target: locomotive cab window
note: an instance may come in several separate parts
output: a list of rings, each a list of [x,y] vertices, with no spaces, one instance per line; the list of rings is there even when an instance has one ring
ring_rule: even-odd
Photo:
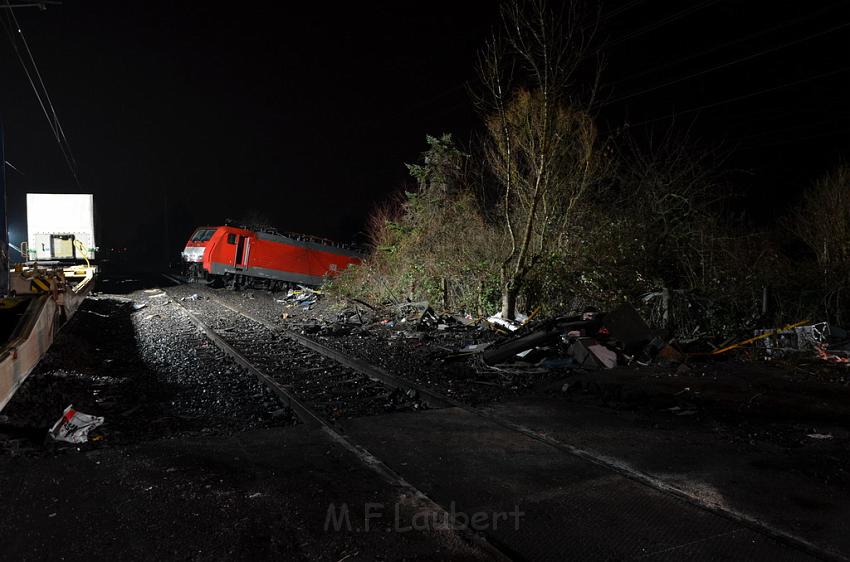
[[[236,235],[233,233],[228,233],[227,239],[227,243],[230,244],[235,245],[236,243]]]
[[[194,234],[191,239],[191,241],[196,242],[205,242],[210,240],[216,229],[198,229]]]

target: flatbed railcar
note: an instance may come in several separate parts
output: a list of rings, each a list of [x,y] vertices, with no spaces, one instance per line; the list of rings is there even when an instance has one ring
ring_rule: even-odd
[[[309,236],[281,233],[268,229],[256,229],[226,225],[197,228],[188,241],[181,255],[190,278],[207,280],[235,288],[245,287],[266,288],[274,290],[293,284],[312,286],[320,285],[325,277],[338,274],[349,266],[361,262],[362,254],[354,249],[325,240]]]

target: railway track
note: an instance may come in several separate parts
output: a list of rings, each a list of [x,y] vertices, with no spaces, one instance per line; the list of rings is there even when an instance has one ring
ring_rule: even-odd
[[[332,384],[341,377],[357,380],[369,389],[360,396],[385,396],[386,389],[410,398],[407,409],[455,407],[485,419],[505,429],[522,434],[558,450],[611,470],[627,478],[684,501],[693,506],[733,521],[784,544],[822,559],[833,560],[848,560],[844,556],[824,549],[802,538],[779,529],[749,515],[719,504],[714,504],[651,475],[637,470],[615,458],[605,456],[571,445],[542,432],[509,421],[487,411],[464,404],[410,381],[387,372],[381,368],[328,346],[309,337],[283,329],[249,311],[242,310],[212,297],[204,300],[216,306],[243,329],[252,329],[256,332],[253,341],[256,345],[258,330],[264,340],[269,337],[283,347],[293,348],[288,344],[294,343],[311,353],[300,355],[311,360],[321,357],[327,367],[310,371],[321,375],[309,379],[316,386]],[[404,488],[435,510],[445,512],[443,508],[407,482],[384,463],[362,447],[351,441],[335,423],[309,405],[315,396],[305,394],[297,388],[281,383],[279,377],[270,376],[265,369],[254,364],[240,349],[238,340],[235,347],[221,332],[233,331],[224,322],[218,330],[210,327],[198,315],[178,302],[185,311],[213,342],[261,380],[270,385],[281,400],[292,407],[295,414],[305,423],[320,425],[331,438],[356,454],[366,464],[373,467],[387,480]],[[483,535],[464,531],[464,536],[479,546],[485,546],[496,558],[507,559],[511,557],[495,547]],[[347,409],[347,417],[362,415],[370,409]],[[257,352],[254,359],[269,368],[267,359]],[[360,379],[353,378],[352,374],[360,374]],[[332,363],[338,365],[335,375]],[[384,394],[379,393],[378,388],[384,388]],[[317,407],[322,408],[325,404],[320,402]]]
[[[286,390],[295,410],[301,409],[304,415],[298,415],[307,424],[313,416],[307,413],[303,404],[310,404],[310,411],[331,422],[339,418],[348,418],[381,413],[416,410],[424,406],[415,393],[388,387],[311,349],[292,345],[291,339],[271,328],[259,324],[231,309],[209,301],[197,301],[190,308],[180,304],[213,341],[256,375],[262,375],[264,382]]]
[[[401,411],[420,408],[422,403],[414,394],[399,386],[390,386],[357,370],[366,364],[352,359],[337,365],[330,352],[325,356],[317,347],[305,345],[302,349],[291,345],[292,339],[270,326],[257,323],[244,313],[211,299],[202,304],[213,303],[221,308],[220,312],[192,310],[175,297],[172,302],[220,349],[269,388],[283,404],[287,405],[302,423],[322,430],[328,438],[353,454],[414,505],[417,512],[428,512],[428,520],[448,523],[439,531],[455,533],[496,560],[512,560],[510,556],[495,546],[481,533],[473,531],[451,519],[450,512],[412,485],[380,459],[348,437],[335,422],[338,417],[349,417],[373,413],[376,408],[386,411]],[[347,402],[347,407],[341,409],[340,400],[322,400],[323,388],[331,385],[336,388],[343,387],[345,396],[357,398]],[[306,369],[294,369],[285,365],[305,361],[313,366]],[[244,331],[246,321],[252,323],[249,334]]]

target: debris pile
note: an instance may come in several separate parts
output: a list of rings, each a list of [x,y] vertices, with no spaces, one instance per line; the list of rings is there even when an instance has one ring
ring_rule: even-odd
[[[729,357],[776,359],[798,354],[831,362],[850,364],[850,340],[846,331],[825,322],[813,323],[805,321],[772,329],[759,329],[727,339],[715,338],[704,335],[685,340],[672,338],[666,330],[652,329],[633,305],[625,303],[609,311],[601,311],[589,306],[580,314],[539,319],[536,310],[527,315],[517,313],[515,320],[508,320],[497,314],[477,319],[468,314],[450,314],[437,312],[428,301],[393,303],[374,305],[352,298],[342,307],[316,318],[290,324],[300,327],[302,334],[328,337],[353,336],[361,338],[374,336],[391,340],[415,340],[418,347],[430,342],[429,349],[440,349],[439,362],[450,362],[472,358],[478,369],[527,374],[563,370],[585,370],[610,369],[620,366],[645,367],[652,365],[673,367],[677,373],[686,372],[690,362],[725,359]],[[288,291],[284,299],[275,299],[289,308],[297,306],[310,310],[322,293],[303,288]],[[290,315],[285,311],[282,316],[285,320]]]
[[[316,303],[319,297],[323,293],[298,284],[298,289],[289,289],[283,297],[275,300],[275,302],[285,304],[286,308],[298,307],[304,310],[310,310]],[[284,312],[284,319],[289,315]]]
[[[802,353],[813,354],[819,358],[829,362],[838,363],[850,363],[850,334],[845,330],[824,321],[816,324],[806,325],[802,323],[786,329],[770,331],[764,330],[756,330],[756,337],[764,337],[757,342],[757,348],[764,357],[770,359],[788,357]]]
[[[648,326],[632,306],[625,304],[608,313],[600,312],[592,308],[586,309],[581,315],[557,317],[527,327],[521,326],[510,334],[497,341],[482,352],[483,363],[490,366],[509,363],[530,364],[549,369],[560,368],[609,369],[621,364],[639,363],[644,365],[655,359],[668,344]],[[675,355],[668,352],[667,356]]]
[[[324,315],[323,319],[312,318],[306,321],[291,323],[300,327],[302,334],[328,336],[360,335],[370,333],[382,333],[391,338],[422,340],[428,338],[430,334],[444,334],[478,328],[479,324],[469,315],[438,314],[427,301],[395,303],[377,306],[355,299],[350,299],[345,307]],[[321,295],[319,291],[308,290],[307,296],[291,290],[284,299],[275,299],[279,303],[285,303],[287,309],[299,306],[309,311]],[[294,318],[294,314],[290,310],[286,310],[280,315],[283,320]]]
[[[324,321],[313,320],[299,324],[303,334],[320,336],[379,335],[390,339],[417,340],[435,340],[442,351],[442,359],[447,361],[480,356],[485,367],[512,364],[519,368],[532,366],[548,370],[562,368],[611,368],[636,361],[646,364],[660,354],[667,359],[680,357],[677,350],[666,350],[667,342],[649,328],[635,309],[629,305],[623,305],[606,314],[590,308],[577,316],[567,316],[534,321],[535,313],[528,315],[519,314],[511,321],[502,318],[501,314],[477,319],[468,314],[438,314],[428,301],[396,303],[379,306],[352,300],[332,318],[326,316]],[[290,291],[284,299],[276,299],[290,307],[295,303],[315,299],[315,292]]]

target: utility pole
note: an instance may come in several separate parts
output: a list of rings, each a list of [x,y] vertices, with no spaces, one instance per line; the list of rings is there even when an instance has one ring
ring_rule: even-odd
[[[4,133],[2,121],[0,119],[0,246],[0,283],[0,296],[7,296],[9,293],[9,269],[8,234],[6,204],[5,157],[4,146]]]

